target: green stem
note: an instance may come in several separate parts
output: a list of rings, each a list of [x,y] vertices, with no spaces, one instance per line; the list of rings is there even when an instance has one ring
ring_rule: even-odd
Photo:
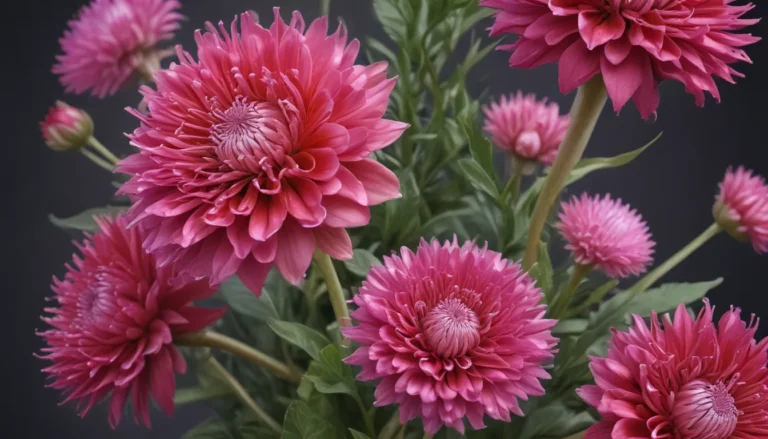
[[[211,355],[208,360],[208,364],[211,369],[220,376],[223,382],[231,389],[233,394],[242,404],[250,409],[259,421],[276,432],[281,434],[282,430],[281,425],[276,421],[260,406],[253,400],[246,389],[242,385],[235,377],[231,375],[227,369]]]
[[[530,269],[538,259],[538,248],[543,230],[549,213],[565,183],[568,176],[573,168],[582,156],[602,110],[607,100],[607,93],[601,76],[597,75],[580,87],[570,113],[571,121],[556,158],[545,182],[536,204],[531,221],[526,248],[523,260],[523,266],[526,270]]]
[[[111,173],[115,170],[113,165],[98,156],[92,152],[84,148],[80,148],[80,152],[95,164]]]
[[[232,393],[231,389],[227,388],[213,387],[204,387],[200,386],[198,387],[194,387],[177,389],[174,398],[174,404],[177,406],[192,403],[209,399],[222,397],[231,395]]]
[[[121,160],[115,155],[105,146],[96,139],[95,137],[91,136],[88,140],[88,144],[95,150],[99,153],[108,161],[115,165]]]
[[[316,251],[314,258],[316,263],[325,281],[331,303],[340,328],[351,326],[351,320],[344,293],[337,274],[330,256],[320,251]]]
[[[436,435],[432,434],[425,432],[425,433],[423,437],[425,439],[433,439],[435,436]]]
[[[586,265],[576,264],[573,269],[568,283],[565,290],[557,298],[551,309],[550,315],[555,319],[561,319],[566,313],[575,292],[580,284],[589,272],[591,272],[593,265]]]
[[[515,158],[513,170],[514,174],[505,187],[502,192],[502,202],[507,204],[507,199],[510,198],[514,205],[517,201],[520,194],[521,185],[523,174],[523,170],[525,163]]]
[[[717,223],[714,223],[697,237],[675,254],[663,263],[650,272],[636,283],[628,290],[638,293],[646,290],[662,277],[679,264],[710,239],[723,231]]]
[[[330,10],[331,0],[321,0],[321,16],[327,16],[330,14]]]
[[[361,398],[355,397],[356,401],[362,414],[366,427],[368,435],[371,439],[375,439],[377,438],[373,421],[368,411]]]
[[[267,370],[277,376],[290,382],[297,383],[301,380],[302,373],[279,361],[266,354],[255,349],[244,343],[224,335],[208,330],[198,332],[185,334],[175,337],[174,342],[181,345],[189,346],[215,348],[228,352]]]

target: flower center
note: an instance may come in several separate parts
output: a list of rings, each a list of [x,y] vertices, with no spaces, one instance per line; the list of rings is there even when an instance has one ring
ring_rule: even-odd
[[[730,387],[720,381],[713,385],[701,380],[694,380],[685,385],[679,394],[673,412],[674,424],[681,439],[725,439],[731,436],[736,426],[740,412],[736,407],[734,398],[730,394]]]
[[[97,280],[90,283],[90,285],[82,292],[78,298],[77,307],[77,314],[76,323],[87,325],[98,319],[98,316],[107,312],[112,303],[107,285]]]
[[[447,299],[442,301],[425,316],[421,322],[428,346],[432,349],[435,354],[444,358],[451,358],[463,355],[469,350],[476,346],[480,341],[479,321],[475,313],[459,299]]]
[[[537,131],[523,131],[518,137],[516,141],[515,150],[516,153],[526,159],[532,159],[537,156],[541,149],[541,139]]]
[[[251,173],[259,173],[267,166],[282,165],[286,154],[290,153],[291,145],[291,137],[290,132],[285,122],[285,117],[280,106],[266,102],[247,102],[245,98],[237,98],[230,108],[223,111],[217,109],[213,111],[213,117],[219,121],[212,126],[212,138],[216,145],[216,153],[219,159],[235,170]]]

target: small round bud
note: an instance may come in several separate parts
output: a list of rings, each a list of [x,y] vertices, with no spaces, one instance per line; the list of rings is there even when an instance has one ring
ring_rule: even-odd
[[[720,190],[713,208],[713,213],[716,223],[733,237],[740,241],[751,242],[756,252],[760,254],[768,253],[768,186],[764,178],[742,167],[735,169],[728,169],[724,178],[720,184]]]
[[[69,105],[63,102],[58,101],[55,106],[51,107],[43,122],[40,123],[42,134],[48,146],[55,151],[75,151],[86,145],[93,132],[93,122],[89,115],[84,111]]]

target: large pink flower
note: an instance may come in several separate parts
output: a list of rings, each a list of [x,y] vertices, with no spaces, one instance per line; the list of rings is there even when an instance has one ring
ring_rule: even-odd
[[[597,383],[579,388],[578,394],[602,415],[603,419],[587,431],[584,439],[756,439],[768,437],[768,338],[758,342],[754,339],[758,321],[753,315],[748,324],[741,319],[739,309],[732,309],[724,314],[716,325],[713,321],[713,309],[705,298],[705,306],[696,319],[692,319],[684,305],[679,306],[672,321],[668,315],[663,316],[663,327],[656,315],[652,316],[650,329],[639,315],[634,317],[634,326],[627,332],[615,332],[609,346],[607,358],[591,358],[590,367]]]
[[[481,4],[499,10],[491,34],[496,35],[511,33],[521,36],[514,44],[500,47],[512,51],[510,66],[531,68],[555,61],[559,62],[559,79],[561,91],[566,93],[583,84],[598,73],[602,75],[615,110],[619,110],[632,98],[644,119],[654,114],[659,104],[658,82],[665,79],[674,79],[683,83],[688,91],[695,96],[698,105],[703,105],[705,90],[719,101],[719,92],[713,76],[734,83],[734,76],[742,76],[729,65],[741,61],[750,62],[749,56],[739,48],[759,41],[758,37],[736,32],[759,21],[740,18],[753,7],[752,3],[740,6],[733,5],[734,0],[482,0]]]
[[[385,258],[385,265],[373,267],[354,300],[358,307],[351,315],[360,325],[344,329],[344,334],[362,345],[345,361],[362,367],[358,380],[379,380],[375,393],[377,407],[399,403],[401,423],[420,416],[427,432],[436,433],[444,424],[463,433],[465,416],[474,429],[484,428],[483,415],[510,422],[510,412],[522,416],[518,398],[545,394],[539,380],[550,378],[541,364],[553,359],[553,348],[557,341],[549,331],[557,322],[543,318],[547,308],[540,303],[542,295],[532,279],[517,265],[503,259],[500,254],[468,242],[461,247],[455,242],[442,245],[436,240],[431,243],[423,241],[415,254],[405,247],[399,255]]]
[[[575,262],[582,265],[591,265],[613,278],[622,278],[643,273],[652,262],[653,248],[656,244],[652,239],[645,222],[637,212],[619,200],[612,200],[609,195],[591,197],[583,193],[580,198],[574,197],[568,202],[562,203],[558,222],[555,226],[567,242],[566,248],[572,252]]]
[[[75,257],[63,280],[54,279],[53,288],[57,306],[45,309],[53,316],[42,318],[53,328],[39,334],[46,340],[48,347],[42,349],[41,357],[54,363],[42,370],[53,379],[51,387],[62,390],[67,397],[65,401],[77,400],[83,417],[98,400],[110,398],[109,422],[114,428],[119,422],[129,394],[133,402],[135,420],[149,426],[149,399],[150,395],[166,413],[171,414],[174,407],[175,373],[184,373],[186,366],[184,359],[172,343],[174,336],[202,329],[220,318],[224,310],[193,307],[190,302],[211,296],[214,292],[205,280],[198,280],[176,273],[169,267],[158,267],[155,258],[143,251],[141,243],[146,234],[141,228],[126,229],[127,221],[121,217],[115,220],[97,219],[101,231],[77,246],[83,255]]]
[[[714,213],[716,220],[720,226],[737,239],[751,242],[756,252],[761,254],[768,252],[768,185],[763,177],[755,175],[741,166],[735,170],[729,169],[720,185],[720,191],[714,207]]]
[[[60,40],[62,54],[58,56],[53,72],[58,75],[68,92],[83,93],[90,89],[93,95],[103,98],[116,92],[122,87],[131,83],[141,76],[147,76],[158,67],[161,56],[157,46],[161,42],[172,39],[182,17],[177,11],[181,5],[177,0],[95,0],[80,11],[78,16],[69,23],[69,29]]]
[[[493,142],[497,147],[512,154],[515,160],[519,160],[526,164],[533,164],[540,163],[550,166],[554,160],[568,126],[570,120],[569,116],[560,114],[559,107],[556,103],[547,103],[546,99],[538,101],[533,94],[524,95],[519,90],[516,95],[502,96],[499,102],[494,102],[484,109],[485,117],[485,131],[490,135]]]
[[[265,30],[250,13],[240,17],[240,34],[234,21],[228,34],[222,23],[219,32],[209,23],[209,32],[196,34],[199,63],[190,54],[179,52],[181,63],[156,74],[157,90],[142,88],[149,110],[147,114],[132,111],[142,122],[130,139],[141,151],[123,161],[118,170],[134,175],[121,189],[137,201],[130,212],[135,220],[154,231],[143,244],[165,263],[172,261],[194,275],[210,275],[211,282],[218,283],[236,272],[248,287],[258,294],[269,269],[274,263],[288,281],[300,282],[316,248],[340,259],[352,257],[351,242],[345,228],[363,226],[371,220],[369,207],[400,196],[397,176],[368,156],[397,140],[407,125],[383,119],[395,80],[386,78],[386,63],[363,66],[354,64],[360,44],[355,40],[348,44],[345,27],[327,37],[327,17],[316,20],[307,29],[300,13],[295,12],[289,25],[283,22],[276,7],[274,24]]]

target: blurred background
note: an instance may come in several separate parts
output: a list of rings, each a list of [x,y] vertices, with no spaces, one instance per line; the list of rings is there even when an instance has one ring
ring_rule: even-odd
[[[152,431],[134,426],[128,417],[115,432],[108,427],[105,406],[97,406],[85,420],[79,418],[73,405],[58,407],[59,393],[44,387],[43,362],[32,355],[43,345],[34,330],[44,327],[39,319],[48,296],[51,275],[61,276],[73,250],[71,236],[49,224],[48,213],[66,217],[90,207],[110,204],[114,194],[111,177],[78,154],[56,154],[44,146],[37,124],[57,98],[87,110],[95,120],[97,137],[119,155],[127,155],[131,150],[124,133],[134,130],[138,122],[123,109],[138,104],[139,94],[128,89],[107,100],[66,95],[50,70],[67,21],[86,0],[27,0],[4,5],[5,35],[3,71],[9,77],[3,84],[6,164],[0,175],[10,199],[0,216],[6,236],[3,248],[4,309],[0,321],[6,340],[1,349],[5,384],[0,392],[2,408],[0,438],[176,438],[211,414],[203,405],[179,407],[173,420],[154,413]],[[762,41],[747,50],[756,64],[735,66],[747,76],[734,86],[720,81],[722,104],[709,99],[705,108],[698,108],[679,83],[662,84],[658,120],[645,122],[630,104],[617,116],[606,107],[586,156],[612,156],[642,146],[663,130],[663,138],[628,166],[594,174],[570,188],[570,192],[610,193],[630,203],[646,218],[657,244],[656,260],[661,262],[712,223],[710,212],[719,181],[729,165],[744,165],[768,177],[768,141],[765,134],[768,123],[768,43]],[[768,267],[768,258],[756,255],[749,245],[739,244],[723,233],[671,273],[666,281],[705,281],[722,276],[727,280],[709,296],[718,307],[739,306],[748,313],[767,315],[768,293],[762,281]],[[520,89],[548,97],[568,109],[574,95],[561,96],[557,87],[556,67],[552,65],[532,71],[514,70],[507,67],[508,54],[496,52],[487,57],[470,75],[475,97],[486,91],[484,101]],[[194,53],[193,32],[207,21],[230,21],[236,13],[253,8],[267,25],[272,22],[271,2],[251,0],[182,0],[185,21],[176,41]],[[370,0],[332,0],[331,15],[345,20],[351,36],[363,40],[368,36],[388,41],[375,21]],[[298,8],[308,21],[318,16],[320,0],[276,0],[285,15]],[[768,37],[768,24],[764,21],[752,28],[752,33]],[[768,5],[759,4],[752,17],[768,14]],[[487,21],[477,28],[480,36],[491,23]]]

